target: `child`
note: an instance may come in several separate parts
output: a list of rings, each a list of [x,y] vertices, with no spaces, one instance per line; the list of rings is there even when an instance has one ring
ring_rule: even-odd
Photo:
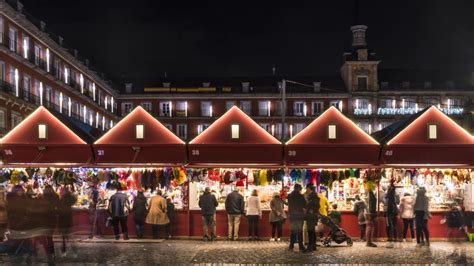
[[[335,202],[332,206],[332,210],[329,214],[329,216],[334,223],[339,227],[341,222],[341,213],[338,211],[337,210],[338,205]]]

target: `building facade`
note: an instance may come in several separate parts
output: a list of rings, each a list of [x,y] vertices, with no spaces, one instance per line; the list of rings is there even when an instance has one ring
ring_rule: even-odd
[[[23,8],[20,2],[12,0],[0,0],[0,137],[10,130],[39,105],[58,111],[71,118],[105,131],[139,104],[156,117],[172,131],[184,140],[191,140],[234,105],[238,106],[264,128],[279,139],[286,140],[297,134],[330,106],[335,106],[367,132],[371,133],[431,105],[437,106],[470,132],[474,133],[474,86],[449,78],[443,79],[443,73],[435,75],[413,71],[400,71],[379,69],[381,60],[368,46],[366,38],[367,25],[356,25],[351,27],[352,45],[342,56],[343,60],[339,74],[332,77],[289,77],[275,76],[256,78],[213,79],[207,78],[143,81],[124,81],[124,87],[117,90],[100,74],[92,68],[87,60],[81,58],[76,50],[68,48],[61,37],[47,32],[46,24],[31,17]]]
[[[35,20],[27,14],[20,2],[16,1],[0,1],[0,137],[18,124],[31,112],[41,105],[64,114],[72,119],[78,120],[102,130],[110,128],[117,119],[117,104],[115,100],[118,94],[107,81],[90,68],[87,60],[81,60],[77,51],[67,47],[61,37],[48,33],[44,22]]]

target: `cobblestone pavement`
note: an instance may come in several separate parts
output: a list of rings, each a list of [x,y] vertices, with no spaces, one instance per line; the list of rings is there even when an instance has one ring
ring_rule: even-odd
[[[121,241],[113,243],[88,243],[80,242],[76,244],[77,252],[77,257],[70,253],[63,257],[59,255],[54,259],[58,264],[69,263],[118,264],[151,264],[158,263],[162,264],[235,263],[296,264],[337,263],[377,263],[382,264],[395,263],[408,264],[412,263],[459,264],[474,264],[474,243],[462,242],[458,243],[436,242],[432,243],[431,247],[415,247],[415,243],[398,243],[392,248],[388,248],[386,243],[380,242],[378,248],[366,248],[363,243],[356,242],[351,248],[345,245],[328,247],[319,247],[317,252],[304,254],[297,251],[293,252],[288,251],[288,242],[277,242],[259,241],[255,242],[239,241],[233,242],[229,241],[203,242],[195,240],[171,240],[158,243],[142,243]],[[3,254],[0,258],[0,264],[8,263],[17,264],[9,257]],[[47,262],[44,253],[39,253],[37,262],[42,263]],[[59,254],[60,243],[56,243],[56,253]]]

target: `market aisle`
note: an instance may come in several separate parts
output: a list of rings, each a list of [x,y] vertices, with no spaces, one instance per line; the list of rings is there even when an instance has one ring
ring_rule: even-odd
[[[62,263],[95,263],[132,264],[159,263],[163,264],[178,263],[299,263],[403,263],[470,264],[474,263],[474,243],[457,243],[434,242],[430,248],[416,248],[413,243],[399,243],[392,249],[385,248],[385,243],[380,243],[378,248],[370,249],[365,247],[363,243],[357,243],[352,247],[343,246],[324,248],[320,248],[316,253],[308,254],[287,251],[287,242],[280,243],[263,241],[255,242],[237,241],[239,242],[222,241],[206,243],[200,241],[180,240],[173,240],[160,243],[102,243],[81,243],[77,245],[79,250],[78,257],[74,258],[69,254],[65,257],[58,257],[55,262]],[[9,258],[5,256],[0,256],[0,263],[9,262]],[[44,262],[44,254],[41,253],[39,262]]]

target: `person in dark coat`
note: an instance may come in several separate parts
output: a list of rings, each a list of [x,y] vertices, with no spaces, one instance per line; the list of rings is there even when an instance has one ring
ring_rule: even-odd
[[[311,190],[307,197],[306,212],[305,219],[307,223],[308,233],[308,242],[307,251],[316,251],[316,225],[318,221],[318,217],[320,205],[320,200],[318,196],[315,192],[314,186],[310,186],[307,190]]]
[[[133,217],[136,229],[136,234],[138,239],[144,238],[143,237],[145,220],[148,206],[146,196],[145,198],[143,190],[139,190],[135,199],[132,207]]]
[[[236,187],[232,192],[228,194],[225,203],[226,210],[228,214],[228,240],[238,240],[238,238],[241,215],[244,214],[244,199],[242,195],[238,192]]]
[[[12,191],[7,194],[7,203],[6,207],[7,213],[7,219],[8,227],[10,231],[20,231],[24,230],[28,228],[26,217],[27,217],[27,207],[29,206],[27,197],[26,197],[24,189],[21,185],[17,185],[12,188]]]
[[[59,202],[59,220],[58,224],[60,231],[62,235],[62,252],[64,256],[66,252],[66,241],[71,245],[72,243],[69,238],[71,232],[73,227],[72,206],[76,203],[77,199],[73,194],[70,187],[66,185],[64,193]]]
[[[388,236],[388,241],[397,241],[397,221],[398,209],[399,199],[395,192],[395,184],[394,186],[395,181],[393,178],[390,182],[390,185],[386,194],[387,209],[387,213],[386,222],[387,220],[388,233],[387,238]]]
[[[288,196],[288,209],[290,224],[290,241],[289,250],[293,252],[295,242],[298,241],[299,249],[302,252],[307,252],[303,244],[303,237],[302,233],[303,225],[305,214],[306,201],[304,197],[301,193],[303,187],[299,184],[295,184],[294,189]]]
[[[357,216],[360,232],[360,241],[365,241],[366,225],[365,213],[366,211],[367,206],[365,202],[361,199],[359,195],[355,195],[355,202],[353,206],[353,211]]]
[[[218,202],[215,196],[211,192],[210,188],[206,187],[203,195],[200,196],[199,201],[199,206],[201,210],[203,229],[204,234],[203,238],[205,241],[209,240],[214,241],[216,238],[216,218],[215,220],[216,207],[218,206]],[[211,228],[211,237],[209,237],[208,226],[212,227]]]
[[[89,198],[90,196],[89,211],[89,224],[90,228],[89,233],[89,239],[91,239],[95,236],[102,236],[101,223],[106,221],[105,220],[101,212],[98,208],[99,203],[100,199],[98,185],[96,184],[92,184],[90,191]]]
[[[367,182],[368,198],[368,202],[367,211],[365,214],[366,226],[366,246],[369,247],[377,247],[377,246],[373,241],[373,237],[375,229],[376,224],[377,210],[377,200],[375,192],[375,184],[372,182]]]
[[[165,226],[166,235],[165,239],[170,239],[172,234],[172,226],[174,222],[175,214],[175,207],[171,200],[172,199],[168,197],[166,200],[167,206],[167,215],[170,222]]]
[[[129,239],[128,234],[128,227],[127,222],[130,209],[130,204],[127,195],[121,191],[120,184],[117,183],[113,186],[117,188],[117,192],[110,198],[109,203],[108,210],[112,220],[114,231],[116,241],[120,239],[119,232],[119,223],[121,227],[124,241]]]

